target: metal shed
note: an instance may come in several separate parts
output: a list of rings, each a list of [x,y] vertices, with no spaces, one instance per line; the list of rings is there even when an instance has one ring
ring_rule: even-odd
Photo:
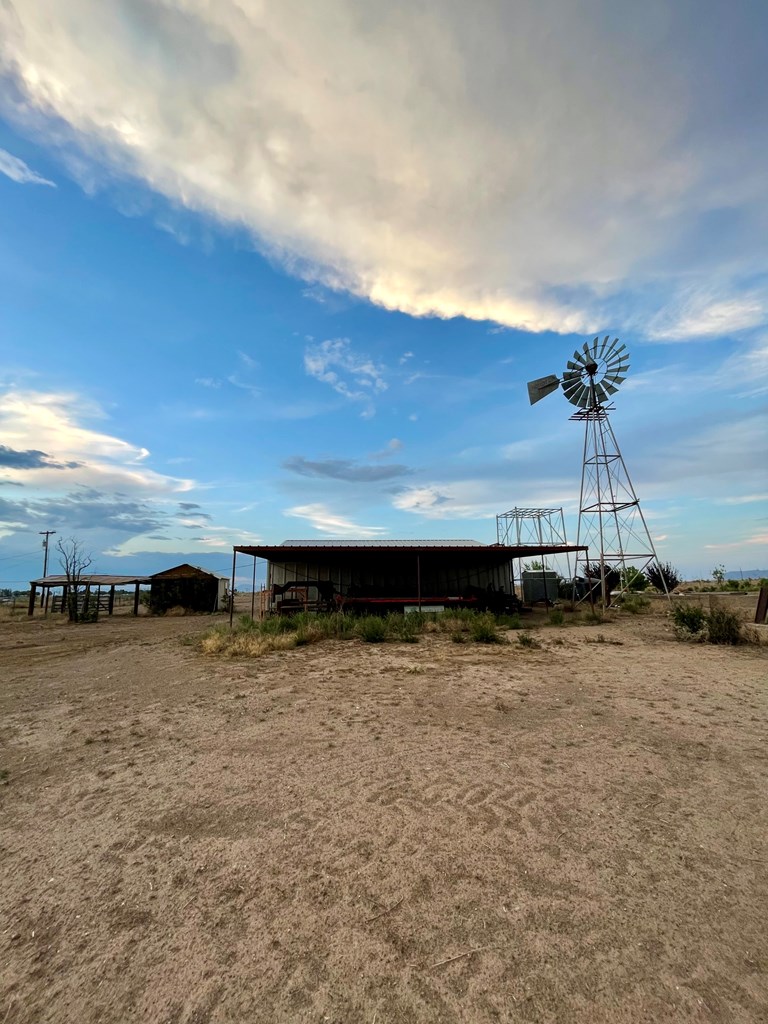
[[[578,550],[574,545],[488,545],[472,540],[441,540],[362,540],[286,541],[279,545],[235,546],[233,550],[233,577],[235,573],[238,553],[250,556],[255,560],[261,558],[267,561],[267,612],[284,612],[302,608],[320,610],[405,610],[409,608],[477,607],[502,611],[515,602],[512,585],[511,564],[513,558],[541,556]]]
[[[192,611],[215,612],[226,608],[229,579],[226,575],[186,563],[153,574],[150,578],[150,611],[155,614],[164,612],[173,607],[181,607]]]

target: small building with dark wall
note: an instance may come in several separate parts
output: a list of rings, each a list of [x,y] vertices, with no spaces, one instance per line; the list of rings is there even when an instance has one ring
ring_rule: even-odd
[[[227,600],[228,576],[185,563],[150,576],[150,611],[155,614],[161,614],[176,606],[190,611],[205,612],[213,612],[225,609]]]

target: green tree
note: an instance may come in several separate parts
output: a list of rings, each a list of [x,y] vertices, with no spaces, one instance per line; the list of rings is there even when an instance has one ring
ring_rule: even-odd
[[[719,564],[712,570],[711,574],[712,578],[717,584],[722,586],[725,578],[725,568],[723,564]]]
[[[621,584],[624,589],[635,592],[644,591],[648,585],[648,579],[642,571],[633,566],[628,566],[621,572]]]

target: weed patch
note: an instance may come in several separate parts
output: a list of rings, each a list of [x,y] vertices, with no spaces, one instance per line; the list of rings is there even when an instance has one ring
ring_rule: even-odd
[[[475,620],[471,625],[470,634],[472,639],[475,643],[496,644],[503,642],[498,632],[496,620],[492,615],[478,615]]]
[[[377,616],[362,616],[356,623],[356,633],[364,642],[371,643],[383,643],[387,638],[387,629],[385,620]]]

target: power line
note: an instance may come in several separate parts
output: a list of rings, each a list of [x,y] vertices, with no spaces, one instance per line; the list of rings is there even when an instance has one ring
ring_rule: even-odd
[[[33,551],[28,552],[13,554],[15,555],[0,556],[0,561],[20,560],[19,559],[32,557],[33,555],[37,554],[37,548]]]

